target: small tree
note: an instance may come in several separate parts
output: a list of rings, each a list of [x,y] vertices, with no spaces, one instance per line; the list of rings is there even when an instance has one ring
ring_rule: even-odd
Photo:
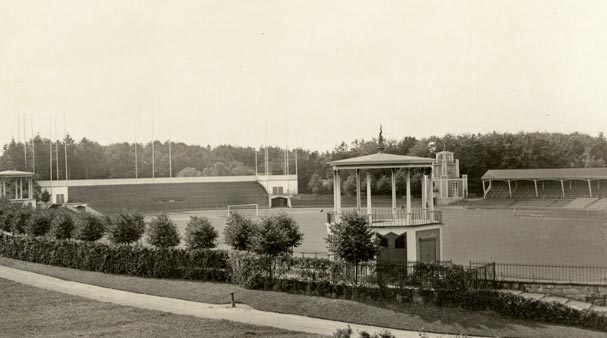
[[[51,198],[51,197],[50,193],[46,190],[44,190],[40,195],[40,200],[45,203],[46,203],[50,202]]]
[[[17,216],[17,210],[10,202],[7,198],[0,198],[0,229],[7,232],[14,232],[14,220]]]
[[[53,219],[51,223],[51,232],[52,236],[56,239],[68,239],[72,238],[72,235],[75,228],[74,223],[72,217],[68,212],[64,211],[65,212],[58,212]]]
[[[231,246],[235,250],[243,250],[250,251],[254,235],[257,227],[254,221],[236,212],[231,212],[231,213],[226,222],[226,226],[223,232],[225,243]]]
[[[106,230],[106,222],[104,218],[91,213],[86,212],[81,214],[76,218],[75,223],[76,229],[74,237],[79,240],[88,241],[96,241],[103,237]]]
[[[208,249],[217,247],[215,241],[217,240],[218,234],[209,220],[205,217],[201,217],[191,216],[186,228],[186,237],[185,239],[188,249]]]
[[[25,233],[28,226],[29,220],[34,212],[34,210],[28,207],[20,207],[14,209],[14,216],[12,220],[11,227],[11,232],[14,234],[20,234]]]
[[[355,265],[355,280],[357,283],[358,265],[363,262],[369,261],[375,257],[379,249],[378,239],[375,234],[368,225],[368,221],[366,217],[355,212],[343,214],[341,222],[335,224],[330,227],[331,232],[326,240],[328,244],[329,251],[344,261]]]
[[[110,223],[109,236],[112,243],[119,244],[127,243],[128,244],[138,241],[142,236],[145,230],[144,216],[137,212],[127,211],[122,211],[117,215],[111,219]]]
[[[291,216],[283,212],[278,215],[267,217],[262,217],[252,244],[252,248],[254,252],[261,255],[268,256],[268,271],[270,276],[273,276],[274,257],[292,252],[292,248],[298,246],[303,241],[303,234],[299,232],[298,226]]]
[[[31,236],[43,236],[47,234],[51,228],[51,226],[54,216],[52,211],[46,210],[38,210],[33,212],[27,223],[26,233]]]
[[[315,194],[320,194],[323,190],[323,182],[320,176],[316,173],[314,173],[310,178],[308,182],[308,187],[310,191],[311,191]]]
[[[173,247],[177,246],[180,242],[180,237],[175,224],[164,212],[152,219],[149,225],[147,233],[147,241],[152,245],[161,248],[166,248]]]

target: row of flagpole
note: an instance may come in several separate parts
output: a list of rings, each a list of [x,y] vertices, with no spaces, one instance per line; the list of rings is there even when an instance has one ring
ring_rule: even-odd
[[[26,124],[26,118],[25,114],[18,113],[17,134],[17,142],[21,144],[21,136],[23,136],[24,152],[24,168],[28,171],[28,142],[31,147],[31,166],[32,170],[36,175],[35,139],[33,123],[33,116],[29,115],[30,121],[30,140],[27,139]],[[53,123],[53,115],[49,112],[49,181],[60,180],[59,174],[60,170],[59,163],[59,145],[60,141],[58,137],[57,126],[57,122]],[[64,160],[64,177],[67,182],[69,178],[67,133],[66,124],[66,113],[63,114]],[[138,152],[137,131],[137,122],[135,122],[134,135],[135,140],[134,144],[135,166],[135,178],[139,178],[138,169],[139,156]],[[270,176],[269,159],[269,146],[260,146],[259,152],[264,148],[264,176]],[[152,123],[151,127],[152,139],[152,178],[155,178],[155,148],[154,121],[152,116]],[[284,163],[284,174],[289,176],[290,172],[289,150],[288,143],[283,155]],[[169,132],[168,150],[169,154],[169,177],[173,177],[172,172],[172,140],[170,140],[170,129]],[[258,148],[256,145],[255,150],[255,176],[259,175],[258,168]],[[297,150],[294,151],[295,161],[295,175],[297,175],[298,168],[297,157]],[[53,162],[53,143],[55,143],[55,158]],[[53,164],[55,167],[55,179],[53,179]],[[266,130],[266,142],[267,140],[267,128]],[[55,139],[53,142],[53,133]]]

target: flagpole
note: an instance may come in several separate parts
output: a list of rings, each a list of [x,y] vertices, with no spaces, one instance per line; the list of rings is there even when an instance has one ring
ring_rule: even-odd
[[[152,112],[152,124],[151,128],[152,134],[152,178],[155,178],[155,158],[154,131],[154,115]]]
[[[56,179],[58,182],[59,178],[59,161],[58,152],[59,140],[57,132],[57,122],[55,119],[54,129],[56,141],[55,144],[55,150],[56,160],[55,158],[56,166]]]
[[[172,179],[172,160],[171,137],[171,124],[169,120],[169,145],[168,143],[169,151],[169,174]]]
[[[23,132],[24,146],[24,157],[25,171],[27,171],[27,142],[26,133],[25,118],[25,114],[23,114],[21,115],[22,121]]]
[[[53,174],[52,147],[52,120],[51,113],[49,113],[49,174],[51,185],[50,183],[51,193],[51,204],[52,202],[52,192],[53,182],[52,184],[53,178]]]
[[[138,178],[138,153],[137,134],[137,119],[135,119],[134,127],[135,145],[134,143],[135,149],[135,178]]]
[[[35,175],[36,171],[35,151],[35,138],[33,130],[33,118],[31,114],[30,115],[30,128],[32,139],[32,171]]]
[[[64,140],[64,144],[65,166],[65,177],[66,185],[67,187],[68,173],[68,164],[67,145],[67,141],[66,122],[66,114],[64,111],[63,117],[64,121],[63,122]]]

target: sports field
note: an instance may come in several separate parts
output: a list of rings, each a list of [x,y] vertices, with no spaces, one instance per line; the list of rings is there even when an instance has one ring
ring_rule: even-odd
[[[443,213],[444,225],[443,230],[444,258],[455,263],[466,264],[470,261],[493,261],[507,263],[573,265],[592,266],[607,266],[607,213],[566,212],[547,210],[524,211],[502,210],[471,210],[455,208],[444,208]],[[282,209],[260,210],[260,215],[277,213],[282,210],[293,216],[304,235],[303,244],[295,251],[316,252],[326,252],[325,242],[326,234],[326,208],[323,213],[317,208],[296,208],[294,209]],[[189,216],[203,216],[209,218],[220,234],[219,242],[223,242],[222,234],[227,216],[227,210],[190,211],[170,212],[169,216],[177,225],[183,235]],[[147,221],[153,215],[146,215]]]

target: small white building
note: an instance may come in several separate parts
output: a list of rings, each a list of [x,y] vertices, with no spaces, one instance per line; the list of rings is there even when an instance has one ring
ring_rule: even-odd
[[[433,162],[433,178],[436,194],[436,201],[438,205],[445,205],[464,199],[468,197],[468,179],[466,174],[460,176],[459,160],[454,158],[454,152],[442,151],[437,153],[436,154],[436,158]]]
[[[387,263],[422,262],[443,261],[442,230],[442,213],[434,209],[433,187],[433,171],[435,160],[428,158],[387,154],[380,148],[378,153],[364,156],[329,162],[333,170],[334,184],[334,208],[327,216],[327,231],[330,232],[330,225],[340,221],[340,217],[346,212],[356,212],[367,216],[369,225],[378,235],[381,240],[381,249],[377,261]],[[371,192],[371,170],[391,170],[392,184],[392,208],[381,208],[373,207]],[[341,177],[344,170],[354,170],[356,179],[356,208],[341,208]],[[422,208],[412,208],[411,183],[411,170],[422,170],[427,174],[423,175],[422,186]],[[404,208],[397,207],[396,174],[400,169],[406,172],[406,204]],[[361,185],[361,174],[366,174],[366,208],[362,206]]]

